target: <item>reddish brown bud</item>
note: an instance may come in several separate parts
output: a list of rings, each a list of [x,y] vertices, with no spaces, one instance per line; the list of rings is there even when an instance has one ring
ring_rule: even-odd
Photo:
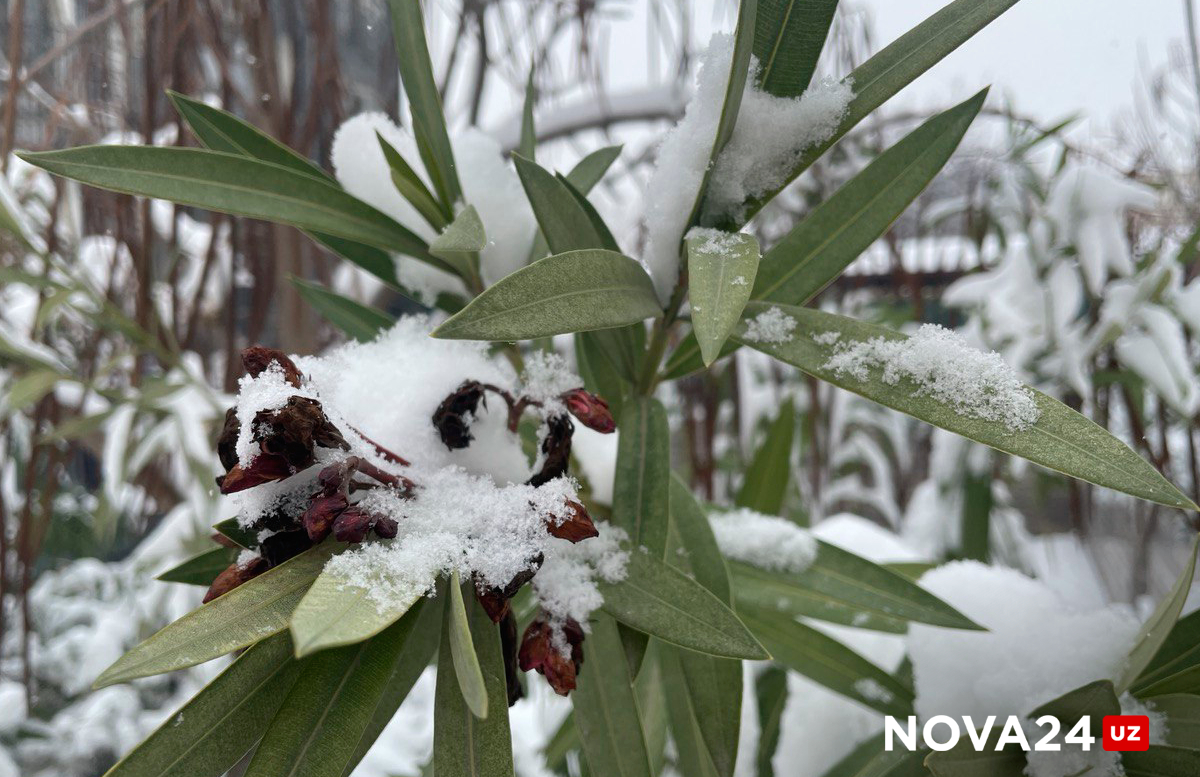
[[[351,507],[339,514],[333,522],[333,532],[336,539],[341,542],[354,543],[359,543],[364,540],[377,519],[377,515],[356,507]]]
[[[566,415],[557,415],[546,419],[547,431],[542,443],[543,463],[540,469],[527,481],[529,485],[537,487],[566,474],[568,469],[573,431],[573,425]]]
[[[567,540],[573,543],[598,536],[599,532],[583,504],[573,500],[566,500],[566,515],[561,522],[555,523],[552,519],[547,525],[548,533],[555,538]]]
[[[203,598],[202,603],[206,603],[230,591],[265,571],[268,567],[267,560],[259,556],[240,566],[236,561],[220,573],[214,580]]]
[[[241,356],[244,369],[252,377],[257,377],[273,364],[278,364],[282,370],[286,381],[293,386],[299,388],[302,381],[302,374],[294,363],[283,351],[256,345],[243,350]]]
[[[341,493],[336,493],[330,496],[318,495],[312,499],[302,518],[302,522],[309,538],[313,543],[320,542],[328,535],[335,520],[348,506],[347,497]]]
[[[489,588],[485,590],[476,590],[477,600],[491,620],[495,623],[501,622],[511,611],[509,599],[504,597],[499,588]]]
[[[450,449],[465,449],[473,439],[470,429],[470,422],[481,401],[486,405],[483,386],[479,382],[467,380],[463,383],[451,394],[444,399],[435,411],[432,420],[433,424],[437,430],[442,441]]]
[[[266,483],[284,479],[292,475],[293,471],[286,459],[280,456],[264,452],[258,455],[250,465],[244,468],[240,465],[235,465],[225,476],[219,477],[217,481],[222,494],[234,493]]]
[[[384,539],[392,539],[397,536],[398,528],[397,522],[392,518],[385,516],[380,516],[374,525],[374,530],[377,536]]]
[[[259,549],[260,554],[266,559],[271,567],[277,566],[313,546],[313,542],[308,536],[306,531],[302,529],[291,529],[277,532],[263,539],[260,544]]]
[[[284,407],[275,411],[262,411],[255,416],[255,427],[264,430],[260,439],[262,448],[266,452],[283,456],[296,472],[311,466],[315,462],[314,447],[350,449],[348,445],[337,428],[328,420],[319,402],[305,397],[291,396]]]
[[[518,668],[518,625],[514,613],[510,610],[499,623],[500,629],[502,653],[504,663],[508,706],[512,706],[524,696],[524,689],[522,685]]]
[[[229,408],[226,414],[223,427],[217,443],[217,449],[219,460],[227,473],[238,465],[238,457],[236,451],[236,445],[240,430],[240,423],[237,417],[235,408]]]
[[[607,403],[604,399],[581,388],[577,388],[562,394],[561,398],[565,403],[569,412],[587,427],[603,434],[607,434],[615,431],[615,421]]]
[[[576,686],[576,677],[583,660],[582,645],[584,634],[578,623],[569,619],[560,626],[553,625],[540,615],[525,630],[518,657],[520,668],[525,671],[535,670],[544,675],[556,693],[565,696]],[[565,647],[569,655],[559,649]],[[555,639],[557,630],[559,639]]]

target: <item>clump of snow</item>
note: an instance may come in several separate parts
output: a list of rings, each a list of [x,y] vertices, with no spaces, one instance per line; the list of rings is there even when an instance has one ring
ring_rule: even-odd
[[[1104,751],[1098,743],[1085,752],[1077,743],[1063,743],[1059,751],[1031,751],[1026,753],[1027,765],[1024,773],[1029,777],[1073,777],[1086,774],[1090,777],[1126,777],[1119,752]],[[1127,692],[1120,697],[1120,715],[1147,715],[1150,724],[1149,739],[1151,745],[1166,744],[1167,720],[1164,714],[1155,710],[1152,702],[1142,702]],[[1024,727],[1027,739],[1033,743],[1047,732],[1046,728],[1036,726],[1033,721],[1027,719]],[[1099,731],[1092,734],[1099,737]]]
[[[565,357],[553,351],[540,350],[529,354],[525,361],[524,370],[522,374],[522,394],[529,399],[542,403],[543,413],[560,413],[564,410],[559,398],[564,392],[583,386],[583,380],[571,370]]]
[[[713,36],[701,59],[695,92],[678,124],[665,135],[658,150],[656,165],[646,188],[644,223],[648,234],[642,261],[652,279],[661,302],[666,304],[678,279],[681,241],[707,169],[721,114],[733,50],[733,39],[725,33]]]
[[[852,79],[840,81],[826,77],[810,85],[803,94],[795,98],[777,97],[757,88],[759,64],[754,59],[741,103],[735,130],[716,161],[706,195],[706,210],[739,218],[744,211],[743,204],[747,199],[761,197],[783,186],[805,150],[829,140],[844,117],[854,95]]]
[[[574,619],[585,631],[589,630],[588,617],[603,604],[603,598],[597,586],[598,581],[614,583],[624,579],[629,555],[621,546],[629,537],[624,530],[601,521],[596,521],[600,536],[578,543],[552,538],[542,547],[546,559],[532,582],[533,591],[540,606],[554,620]]]
[[[816,540],[811,533],[788,520],[759,513],[748,508],[710,515],[709,519],[720,550],[727,557],[769,570],[797,573],[804,571],[815,560],[818,548]]]
[[[311,392],[303,388],[299,389],[287,382],[283,370],[278,364],[274,362],[257,377],[243,376],[239,382],[239,393],[236,408],[236,413],[240,428],[235,448],[239,461],[244,465],[250,464],[258,455],[259,447],[254,441],[255,417],[259,412],[279,410],[284,407],[291,396],[300,396],[312,398]]]
[[[772,307],[759,314],[749,322],[748,326],[743,336],[744,339],[753,342],[779,344],[791,341],[797,323],[794,318],[788,315],[778,308]]]
[[[465,201],[475,207],[484,225],[489,244],[480,253],[482,278],[488,286],[524,265],[529,255],[535,226],[533,214],[512,165],[505,158],[499,142],[474,127],[455,134],[450,140],[458,169],[471,173],[460,178]],[[381,210],[427,241],[432,241],[438,234],[399,193],[391,180],[390,171],[376,136],[377,132],[398,151],[432,191],[411,130],[399,127],[384,113],[368,112],[351,117],[338,128],[330,151],[336,179],[348,192]],[[459,278],[420,261],[408,257],[401,259],[397,267],[400,282],[430,302],[441,292],[462,294],[465,290]]]
[[[731,282],[732,285],[739,286],[744,286],[748,284],[748,282],[744,276],[739,275],[734,278]]]
[[[698,245],[699,249],[707,253],[720,255],[727,258],[731,258],[737,248],[741,245],[741,241],[737,237],[739,233],[729,232],[723,230],[701,227],[694,227],[687,232],[685,237],[689,240],[703,240]],[[741,278],[742,284],[745,285],[745,279]]]
[[[831,346],[838,342],[842,334],[833,330],[821,333],[815,334],[811,337],[818,345]]]
[[[1084,607],[1067,602],[1045,584],[1014,571],[965,560],[941,566],[921,576],[922,586],[988,630],[984,631],[953,630],[913,623],[906,642],[913,665],[916,713],[925,720],[934,715],[970,715],[981,721],[988,715],[1027,715],[1040,705],[1089,682],[1115,677],[1121,670],[1141,625],[1130,607],[1119,605]]]
[[[854,691],[864,698],[870,700],[885,704],[894,701],[894,694],[890,691],[882,686],[879,682],[872,678],[861,678],[853,684]]]
[[[881,369],[883,382],[896,386],[903,377],[916,383],[915,395],[929,396],[950,407],[954,412],[968,417],[1001,422],[1011,431],[1023,431],[1033,426],[1040,416],[1033,394],[1021,382],[1000,356],[994,352],[983,352],[971,347],[961,335],[934,324],[924,324],[911,338],[894,340],[879,337],[851,343],[835,344],[835,352],[823,366],[838,375],[847,375],[864,382],[872,369]]]

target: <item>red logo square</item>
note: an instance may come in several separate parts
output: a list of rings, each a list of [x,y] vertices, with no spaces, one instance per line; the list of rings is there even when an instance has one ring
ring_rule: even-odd
[[[1116,715],[1103,717],[1102,730],[1103,734],[1102,743],[1104,751],[1147,751],[1149,746],[1149,720],[1147,715]]]

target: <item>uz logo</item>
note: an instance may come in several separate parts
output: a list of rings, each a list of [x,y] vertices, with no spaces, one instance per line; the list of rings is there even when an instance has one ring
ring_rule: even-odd
[[[1147,715],[1117,715],[1103,717],[1103,736],[1102,743],[1104,751],[1147,751],[1149,746],[1149,720]]]

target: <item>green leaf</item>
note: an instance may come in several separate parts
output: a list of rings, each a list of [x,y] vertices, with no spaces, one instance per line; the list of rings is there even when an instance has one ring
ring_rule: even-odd
[[[817,556],[807,569],[798,573],[768,571],[739,562],[730,562],[737,601],[764,610],[809,617],[871,629],[893,631],[890,624],[900,624],[899,631],[904,631],[904,622],[913,621],[951,628],[974,629],[980,628],[956,610],[920,587],[913,581],[887,568],[819,540]]]
[[[436,774],[460,777],[511,777],[514,773],[509,725],[505,674],[499,631],[472,596],[468,607],[473,646],[481,666],[487,693],[489,716],[481,720],[468,709],[456,673],[449,631],[444,632],[439,655],[435,701],[433,758]]]
[[[924,760],[924,764],[935,777],[1023,777],[1027,761],[1025,755],[1018,750],[1007,749],[998,752],[994,750],[976,751],[965,743],[965,738],[958,746],[950,750],[930,753]]]
[[[254,645],[207,685],[155,731],[106,773],[104,777],[172,777],[179,774],[194,777],[219,777],[236,764],[260,738],[300,674],[300,665],[292,660],[290,642],[286,634],[278,634]]]
[[[735,504],[769,515],[778,515],[782,511],[791,475],[790,461],[795,427],[795,413],[793,400],[789,396],[780,407],[778,416],[769,426],[766,437],[745,471],[743,482],[735,498]]]
[[[5,410],[12,413],[38,402],[50,392],[58,382],[66,378],[56,371],[48,370],[37,370],[26,373],[11,383],[3,395],[3,405]]]
[[[112,191],[168,200],[190,206],[267,220],[341,237],[420,258],[427,255],[427,247],[420,238],[378,210],[346,193],[334,184],[288,167],[227,153],[179,147],[87,146],[64,150],[19,154],[26,162],[55,174]]]
[[[1188,694],[1172,694],[1155,697],[1152,701],[1154,711],[1166,716],[1167,731],[1165,736],[1166,744],[1193,749],[1200,749],[1200,696]]]
[[[416,592],[381,604],[373,598],[369,589],[348,582],[330,571],[323,571],[296,607],[290,619],[290,626],[297,657],[302,657],[324,649],[358,643],[379,633],[403,616],[422,595]]]
[[[952,432],[1079,479],[1173,507],[1199,509],[1147,462],[1101,427],[1057,401],[1030,388],[1041,416],[1029,430],[1011,431],[1002,423],[962,416],[929,395],[916,395],[906,380],[896,385],[885,383],[876,369],[863,381],[845,372],[839,374],[825,366],[833,352],[814,340],[812,334],[837,332],[839,345],[873,339],[902,340],[905,336],[887,328],[816,310],[781,305],[776,307],[797,322],[796,335],[784,343],[750,343],[735,332],[735,339],[794,366],[822,380]],[[746,308],[749,319],[773,306],[753,301]]]
[[[770,652],[776,661],[841,695],[886,714],[901,717],[913,714],[913,692],[887,673],[842,643],[799,621],[781,618],[768,611],[742,609],[741,615],[755,635]]]
[[[884,735],[880,733],[859,743],[851,752],[826,772],[822,777],[929,777],[923,763],[928,751],[916,751],[910,752],[899,748],[892,751],[884,751]]]
[[[419,0],[389,0],[394,39],[402,82],[409,104],[413,128],[425,167],[431,178],[443,206],[449,208],[462,199],[462,195],[438,89],[432,71],[432,62],[425,37],[425,28]]]
[[[788,699],[787,671],[777,666],[768,666],[759,675],[755,683],[760,732],[755,761],[757,777],[775,777],[773,759],[780,737],[782,715]]]
[[[809,85],[830,28],[837,6],[837,0],[760,0],[755,27],[753,52],[759,64],[758,87],[763,91],[778,97],[796,97],[802,94]]]
[[[674,645],[712,655],[734,658],[765,659],[768,654],[728,606],[693,579],[635,547],[630,553],[625,579],[617,583],[601,582],[599,587],[604,597],[603,610],[625,625]]]
[[[327,289],[320,285],[293,276],[290,280],[305,301],[326,319],[347,335],[361,342],[369,342],[375,339],[381,331],[388,329],[394,324],[394,320],[383,312]]]
[[[640,265],[631,258],[606,250],[578,250],[547,257],[513,273],[491,286],[438,328],[432,335],[442,338],[505,341],[532,339],[571,332],[610,328],[640,322],[661,312],[650,280]]]
[[[596,247],[619,252],[619,245],[599,213],[585,195],[574,187],[566,177],[560,174],[555,174],[555,178],[563,185],[579,207],[584,212],[592,226],[593,230],[599,239],[599,243]]]
[[[333,178],[315,163],[257,128],[228,112],[168,89],[167,94],[174,107],[204,146],[214,151],[224,152],[257,159],[293,169],[298,172],[332,182]]]
[[[550,250],[555,254],[583,249],[606,248],[603,235],[598,231],[590,215],[580,204],[566,183],[535,163],[518,155],[513,155],[514,164],[533,211]]]
[[[786,180],[778,189],[748,203],[741,223],[749,220],[770,200],[869,114],[1009,8],[1016,4],[1017,0],[954,0],[859,66],[846,79],[852,81],[855,95],[848,106],[846,115],[828,139],[804,151],[796,161]]]
[[[475,654],[472,637],[462,593],[462,587],[457,571],[452,576],[447,590],[448,604],[445,615],[445,629],[456,676],[463,698],[471,712],[479,719],[488,717],[488,696],[478,658]]]
[[[698,341],[694,331],[689,331],[671,354],[663,368],[662,375],[662,380],[677,380],[699,371],[706,367],[702,357]],[[740,347],[738,343],[728,339],[723,345],[717,358],[719,360],[732,353]]]
[[[670,724],[676,751],[676,764],[680,773],[696,777],[716,777],[727,773],[718,772],[713,760],[700,725],[705,713],[697,708],[680,664],[679,651],[675,649],[665,649],[660,660],[664,681],[664,687]]]
[[[948,161],[983,104],[985,91],[930,119],[874,160],[829,198],[820,204],[763,256],[752,295],[756,299],[804,305],[833,281],[897,219]]]
[[[613,162],[619,157],[623,146],[617,145],[600,149],[583,158],[566,176],[566,181],[579,192],[586,196],[596,184],[600,182]],[[530,260],[535,261],[546,256],[550,251],[545,235],[539,226],[530,253]],[[547,209],[545,218],[553,218],[553,210]]]
[[[92,687],[97,689],[117,683],[196,665],[255,643],[285,629],[293,611],[337,547],[334,543],[324,543],[297,556],[213,600],[170,624],[129,651],[101,674]]]
[[[368,727],[394,668],[403,658],[408,641],[419,619],[422,603],[418,603],[404,618],[374,638],[355,645],[326,651],[302,662],[302,671],[264,735],[245,773],[246,777],[320,777],[340,774],[347,768],[362,734]]]
[[[428,189],[424,181],[401,154],[376,130],[376,137],[390,170],[390,177],[399,194],[413,206],[426,222],[439,231],[444,230],[449,222],[449,210],[443,207]]]
[[[638,673],[634,683],[634,692],[639,711],[652,774],[661,774],[666,761],[666,747],[668,739],[669,718],[667,701],[660,656],[670,648],[658,641],[649,641],[645,656],[644,668]]]
[[[534,79],[536,63],[531,66],[527,79],[522,114],[519,143],[517,149],[517,154],[529,160],[535,159],[537,141],[534,118],[534,108],[537,100],[537,96]]]
[[[709,365],[719,357],[722,347],[739,320],[753,286],[759,262],[759,248],[757,240],[753,236],[742,233],[725,234],[713,232],[690,233],[686,241],[687,260],[693,328],[697,338],[705,366]]]
[[[1125,752],[1121,754],[1121,762],[1127,777],[1193,777],[1200,772],[1200,750],[1158,745],[1152,745],[1149,750],[1142,752]]]
[[[424,671],[429,666],[437,652],[440,643],[442,616],[442,602],[428,599],[415,603],[395,627],[414,615],[417,619],[405,640],[403,651],[393,664],[387,677],[382,680],[380,692],[369,721],[359,738],[352,755],[342,773],[342,777],[348,777],[395,715],[398,709]]]
[[[1038,707],[1028,716],[1031,721],[1046,715],[1055,716],[1067,731],[1084,716],[1090,717],[1097,730],[1104,716],[1120,714],[1120,705],[1112,681],[1103,680],[1090,683],[1067,693]]]
[[[1129,689],[1160,650],[1177,621],[1190,591],[1195,571],[1197,551],[1200,547],[1200,534],[1193,539],[1187,563],[1169,592],[1142,626],[1125,663],[1124,669],[1115,683],[1117,694],[1122,693]]]
[[[208,586],[212,583],[214,578],[236,560],[239,553],[237,549],[222,547],[215,547],[189,559],[178,565],[158,575],[156,579],[162,581]]]
[[[572,695],[575,720],[588,766],[593,775],[608,777],[648,777],[652,775],[642,722],[633,687],[633,682],[616,623],[599,612],[592,621],[592,631],[587,640],[587,653],[577,685]]]
[[[722,777],[732,777],[736,760],[741,720],[742,686],[742,667],[739,661],[720,658],[692,651],[663,647],[663,661],[678,664],[678,675],[664,662],[664,678],[670,687],[687,695],[686,700],[674,700],[672,725],[684,727],[686,736],[694,725],[706,754],[696,769],[703,769],[707,763]],[[673,474],[671,479],[670,502],[673,534],[677,539],[671,547],[684,551],[667,554],[671,565],[690,575],[726,605],[730,605],[732,594],[726,564],[702,508],[683,482]],[[694,724],[687,719],[686,714],[694,715]]]
[[[1167,695],[1184,693],[1189,694],[1200,694],[1200,665],[1193,665],[1148,684],[1143,687],[1139,687],[1135,694],[1140,698],[1149,698]]]
[[[666,558],[669,520],[670,461],[670,437],[665,408],[657,399],[646,397],[631,397],[624,404],[619,423],[618,447],[612,506],[613,522],[627,531],[634,547],[646,548],[658,559]]]
[[[475,272],[479,262],[479,252],[487,246],[487,236],[484,232],[484,226],[474,205],[469,205],[463,209],[449,226],[430,243],[430,253],[461,269],[463,273]]]
[[[243,548],[252,549],[258,546],[256,533],[241,527],[236,518],[228,518],[212,526],[214,530]]]
[[[1131,687],[1135,694],[1155,682],[1175,674],[1180,671],[1200,664],[1200,611],[1195,611],[1179,619],[1171,629],[1159,650]]]

